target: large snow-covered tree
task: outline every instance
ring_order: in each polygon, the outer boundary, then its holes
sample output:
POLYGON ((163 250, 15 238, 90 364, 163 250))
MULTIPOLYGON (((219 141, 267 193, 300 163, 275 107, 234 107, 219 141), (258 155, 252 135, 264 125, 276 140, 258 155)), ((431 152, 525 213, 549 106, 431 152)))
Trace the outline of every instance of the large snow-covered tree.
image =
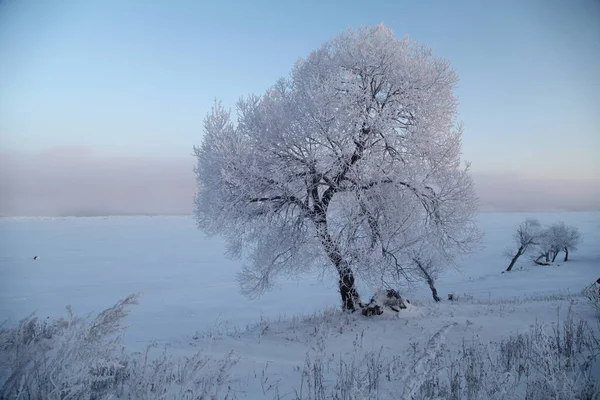
POLYGON ((297 62, 288 78, 281 79, 261 96, 251 96, 238 102, 236 118, 232 120, 230 113, 217 102, 204 121, 204 136, 201 145, 195 148, 198 191, 195 201, 195 213, 199 228, 210 234, 224 235, 228 239, 231 256, 244 256, 248 261, 239 277, 244 293, 257 294, 269 288, 279 274, 297 274, 318 266, 324 266, 336 272, 344 309, 353 310, 360 304, 355 278, 359 277, 369 283, 401 282, 412 277, 414 250, 425 246, 451 266, 457 255, 471 250, 480 235, 475 225, 476 197, 467 165, 463 165, 460 158, 462 126, 457 122, 457 101, 453 93, 458 78, 447 60, 434 57, 431 50, 407 38, 397 40, 391 30, 382 25, 344 32, 297 62))

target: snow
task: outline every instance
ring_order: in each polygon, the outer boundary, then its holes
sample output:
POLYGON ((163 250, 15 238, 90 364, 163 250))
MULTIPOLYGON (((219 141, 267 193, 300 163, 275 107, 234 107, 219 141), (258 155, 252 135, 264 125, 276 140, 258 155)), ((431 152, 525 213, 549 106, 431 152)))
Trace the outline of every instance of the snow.
MULTIPOLYGON (((437 289, 444 302, 435 305, 426 284, 401 293, 412 302, 399 313, 388 311, 379 317, 365 318, 357 314, 343 315, 334 310, 340 303, 333 276, 310 275, 281 281, 278 289, 251 301, 240 294, 235 278, 242 262, 225 259, 224 242, 219 238, 206 238, 196 227, 192 217, 13 218, 0 219, 0 320, 12 325, 35 310, 40 317, 64 316, 67 303, 80 315, 103 310, 131 293, 143 292, 141 303, 133 309, 127 320, 126 346, 132 351, 141 351, 152 341, 169 348, 176 354, 185 355, 202 348, 216 356, 228 354, 232 349, 241 359, 233 370, 239 398, 274 398, 274 386, 282 396, 299 387, 306 356, 320 346, 323 354, 348 354, 360 340, 360 349, 399 355, 427 342, 442 328, 448 331, 443 339, 449 348, 459 348, 464 340, 497 341, 512 333, 525 331, 537 322, 552 324, 571 307, 578 317, 594 322, 594 312, 580 299, 579 290, 600 278, 600 213, 551 213, 545 214, 492 213, 479 215, 479 226, 485 234, 481 250, 461 260, 461 270, 447 270, 438 280, 437 289), (510 261, 502 256, 517 226, 527 217, 536 217, 544 226, 561 220, 580 229, 584 241, 568 263, 559 262, 547 267, 534 266, 525 255, 510 273, 502 273, 510 261), (452 302, 446 301, 448 292, 459 298, 452 302)), ((361 296, 367 300, 374 291, 362 287, 361 296)))

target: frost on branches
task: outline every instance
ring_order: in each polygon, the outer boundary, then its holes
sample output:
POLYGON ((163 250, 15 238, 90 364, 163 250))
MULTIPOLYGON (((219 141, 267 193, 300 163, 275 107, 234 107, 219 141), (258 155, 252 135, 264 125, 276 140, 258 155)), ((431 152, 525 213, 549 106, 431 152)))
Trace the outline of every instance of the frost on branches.
POLYGON ((429 258, 443 260, 445 266, 451 265, 457 255, 471 250, 481 236, 475 227, 476 199, 468 166, 461 166, 460 156, 462 127, 457 123, 457 101, 452 92, 458 79, 447 60, 434 57, 431 50, 408 39, 396 39, 391 29, 380 25, 345 32, 297 62, 289 78, 281 79, 261 96, 251 96, 238 102, 235 119, 217 102, 204 121, 205 134, 201 145, 195 148, 198 191, 195 201, 195 212, 199 228, 210 234, 224 235, 229 241, 231 256, 247 256, 248 262, 239 276, 243 291, 250 295, 256 295, 271 287, 277 275, 301 273, 315 267, 334 268, 338 277, 343 308, 353 311, 360 301, 355 282, 357 277, 371 284, 398 284, 420 277, 414 265, 414 254, 426 248, 429 258))

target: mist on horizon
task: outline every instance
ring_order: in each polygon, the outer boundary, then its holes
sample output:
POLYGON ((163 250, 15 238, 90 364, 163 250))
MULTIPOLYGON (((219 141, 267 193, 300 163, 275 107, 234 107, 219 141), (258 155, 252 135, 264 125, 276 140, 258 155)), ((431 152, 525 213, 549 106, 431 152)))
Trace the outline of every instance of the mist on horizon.
MULTIPOLYGON (((196 161, 194 157, 145 157, 100 155, 88 148, 60 148, 36 154, 0 152, 0 216, 78 216, 184 214, 191 214, 193 210, 193 199, 197 188, 193 169, 196 161)), ((600 211, 600 181, 528 178, 517 174, 478 172, 476 168, 473 174, 481 211, 600 211)))

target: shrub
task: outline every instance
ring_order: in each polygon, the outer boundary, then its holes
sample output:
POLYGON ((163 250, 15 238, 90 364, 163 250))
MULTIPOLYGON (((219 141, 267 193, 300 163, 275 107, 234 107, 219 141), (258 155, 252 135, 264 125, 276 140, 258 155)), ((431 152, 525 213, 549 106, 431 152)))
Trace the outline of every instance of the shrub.
POLYGON ((448 325, 434 335, 420 352, 414 344, 408 356, 385 357, 381 351, 362 351, 362 341, 356 341, 354 351, 346 357, 327 355, 323 352, 307 356, 300 387, 295 393, 295 399, 390 399, 401 398, 409 400, 444 399, 451 400, 518 399, 539 400, 554 399, 558 400, 595 399, 600 395, 600 388, 594 374, 600 366, 600 340, 583 319, 576 321, 570 309, 565 320, 551 327, 536 323, 529 332, 509 336, 498 343, 485 344, 477 340, 465 341, 458 351, 452 352, 444 347, 445 333, 453 327, 448 325))
POLYGON ((157 357, 151 358, 150 345, 145 354, 127 354, 120 338, 124 330, 122 323, 128 312, 127 307, 138 302, 139 295, 131 295, 105 310, 93 319, 74 316, 71 306, 67 306, 67 317, 41 321, 33 314, 22 320, 13 328, 0 328, 0 399, 52 400, 57 399, 142 399, 220 398, 224 387, 229 387, 229 371, 238 360, 232 353, 221 360, 214 360, 199 352, 183 360, 175 360, 165 351, 157 357))
POLYGON ((532 329, 525 333, 510 336, 498 343, 492 343, 485 345, 478 341, 468 342, 464 341, 461 349, 456 353, 438 357, 436 366, 446 374, 431 374, 422 382, 419 393, 411 399, 429 399, 434 398, 454 400, 465 399, 473 400, 486 399, 528 399, 533 400, 558 399, 590 399, 600 397, 600 388, 593 374, 594 369, 599 367, 600 340, 584 320, 575 321, 570 310, 566 319, 550 328, 536 323, 532 329))
POLYGON ((600 319, 600 278, 598 281, 586 287, 582 290, 582 294, 587 301, 592 307, 595 311, 597 315, 598 319, 600 319))
POLYGON ((2 398, 47 399, 84 398, 96 399, 103 398, 107 392, 114 390, 126 377, 127 358, 120 340, 120 334, 123 330, 121 323, 127 312, 126 307, 137 303, 139 295, 131 295, 101 313, 91 321, 74 315, 70 306, 67 307, 67 318, 60 318, 48 321, 41 321, 33 314, 23 320, 14 328, 0 330, 0 357, 5 361, 0 372, 2 386, 0 393, 2 398))

